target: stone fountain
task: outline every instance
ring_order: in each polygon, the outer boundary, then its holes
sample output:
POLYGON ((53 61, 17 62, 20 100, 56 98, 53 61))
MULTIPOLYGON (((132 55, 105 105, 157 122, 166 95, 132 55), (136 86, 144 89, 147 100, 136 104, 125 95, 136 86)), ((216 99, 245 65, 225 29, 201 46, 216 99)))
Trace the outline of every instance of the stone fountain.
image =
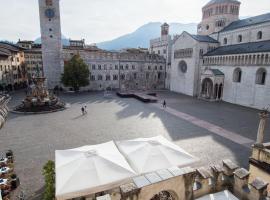
POLYGON ((49 92, 45 85, 46 78, 44 76, 40 75, 40 73, 37 66, 37 74, 34 78, 33 76, 33 82, 28 88, 26 92, 26 96, 25 98, 19 106, 15 107, 13 111, 15 112, 22 113, 27 113, 31 114, 38 113, 43 113, 54 112, 59 111, 65 109, 65 103, 61 101, 58 97, 53 94, 49 92))

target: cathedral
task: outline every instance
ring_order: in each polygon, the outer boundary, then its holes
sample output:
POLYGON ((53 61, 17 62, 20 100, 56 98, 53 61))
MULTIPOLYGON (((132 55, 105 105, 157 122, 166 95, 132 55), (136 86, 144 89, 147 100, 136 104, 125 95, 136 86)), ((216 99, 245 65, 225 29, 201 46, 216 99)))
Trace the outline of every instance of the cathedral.
MULTIPOLYGON (((166 44, 172 44, 162 46, 166 49, 171 48, 171 52, 170 63, 167 63, 167 76, 170 80, 170 90, 176 92, 196 97, 210 101, 218 101, 222 100, 231 103, 261 109, 270 105, 270 79, 268 74, 270 73, 270 13, 265 14, 245 19, 239 20, 240 2, 236 0, 212 0, 202 8, 202 19, 197 28, 197 35, 185 32, 172 38, 166 39, 166 44)), ((155 51, 163 45, 159 45, 153 39, 150 43, 150 51, 155 51)))

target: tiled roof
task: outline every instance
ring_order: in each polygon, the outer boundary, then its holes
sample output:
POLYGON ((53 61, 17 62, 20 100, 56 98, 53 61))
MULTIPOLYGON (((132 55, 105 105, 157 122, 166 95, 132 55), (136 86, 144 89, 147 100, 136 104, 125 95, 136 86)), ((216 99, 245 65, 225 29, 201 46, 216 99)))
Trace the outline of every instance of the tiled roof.
POLYGON ((220 43, 218 41, 214 39, 209 36, 199 35, 191 35, 192 38, 200 42, 204 42, 215 43, 220 43))
POLYGON ((270 52, 270 40, 266 41, 256 42, 249 43, 246 43, 234 45, 222 46, 215 49, 205 54, 205 56, 209 56, 224 55, 238 54, 249 53, 266 52, 270 52))
POLYGON ((0 56, 5 57, 12 55, 10 54, 12 53, 8 50, 4 48, 1 48, 0 46, 0 56))
POLYGON ((214 4, 227 3, 241 3, 239 1, 235 0, 211 0, 211 1, 207 3, 204 7, 214 4))
POLYGON ((229 31, 245 27, 257 24, 265 23, 266 22, 270 22, 270 13, 266 13, 266 14, 261 15, 245 19, 236 21, 231 23, 231 24, 224 28, 221 32, 229 31))
POLYGON ((1 48, 7 49, 14 52, 17 52, 21 50, 24 50, 24 48, 22 48, 14 44, 12 44, 4 42, 0 42, 0 48, 1 48))
POLYGON ((223 75, 225 74, 218 69, 210 69, 213 73, 213 74, 217 76, 223 75))

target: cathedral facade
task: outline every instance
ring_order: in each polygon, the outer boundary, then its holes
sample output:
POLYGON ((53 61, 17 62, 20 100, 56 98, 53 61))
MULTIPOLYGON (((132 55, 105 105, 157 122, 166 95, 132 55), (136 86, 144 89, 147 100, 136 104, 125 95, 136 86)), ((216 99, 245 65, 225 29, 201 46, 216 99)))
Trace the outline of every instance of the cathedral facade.
POLYGON ((190 34, 185 32, 175 38, 172 45, 170 88, 173 91, 212 101, 216 101, 220 100, 249 107, 261 109, 269 106, 270 98, 270 80, 269 76, 270 70, 270 13, 265 14, 241 20, 239 20, 240 2, 236 0, 212 0, 202 8, 203 17, 201 22, 198 26, 197 35, 190 34))

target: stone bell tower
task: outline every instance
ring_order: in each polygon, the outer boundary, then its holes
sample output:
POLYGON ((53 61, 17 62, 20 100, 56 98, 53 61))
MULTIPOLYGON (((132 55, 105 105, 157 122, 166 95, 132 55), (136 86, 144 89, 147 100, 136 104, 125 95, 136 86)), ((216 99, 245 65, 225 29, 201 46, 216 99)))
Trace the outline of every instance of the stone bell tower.
POLYGON ((47 87, 52 90, 56 85, 60 85, 60 81, 63 63, 62 65, 61 55, 62 53, 61 32, 60 9, 60 0, 39 0, 39 6, 40 24, 41 32, 42 50, 42 54, 44 74, 47 79, 47 87))

